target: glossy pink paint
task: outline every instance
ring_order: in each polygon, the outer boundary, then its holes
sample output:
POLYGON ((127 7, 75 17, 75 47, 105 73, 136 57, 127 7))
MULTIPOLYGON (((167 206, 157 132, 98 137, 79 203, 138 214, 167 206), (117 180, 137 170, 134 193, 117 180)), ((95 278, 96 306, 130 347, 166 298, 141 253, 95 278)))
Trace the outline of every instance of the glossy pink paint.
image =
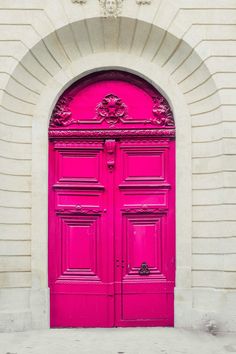
POLYGON ((49 278, 51 313, 51 327, 174 326, 175 243, 175 133, 173 116, 166 100, 150 85, 133 75, 116 71, 108 71, 87 77, 69 88, 58 101, 51 118, 49 132, 50 141, 49 148, 49 278))

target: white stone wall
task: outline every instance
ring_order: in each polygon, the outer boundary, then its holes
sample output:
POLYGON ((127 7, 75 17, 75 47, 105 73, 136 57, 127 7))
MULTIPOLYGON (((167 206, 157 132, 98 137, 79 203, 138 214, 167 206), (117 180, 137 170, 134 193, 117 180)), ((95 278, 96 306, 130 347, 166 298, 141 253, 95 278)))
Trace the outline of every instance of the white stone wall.
POLYGON ((50 113, 60 93, 74 81, 89 72, 104 68, 119 68, 139 74, 154 84, 166 96, 174 110, 177 129, 177 279, 175 302, 175 314, 176 326, 204 328, 208 320, 214 320, 219 330, 236 330, 236 137, 236 0, 152 0, 150 5, 138 5, 135 0, 124 0, 121 15, 117 18, 102 18, 98 0, 89 0, 84 4, 74 3, 70 0, 0 0, 0 86, 1 90, 0 127, 1 134, 0 151, 0 330, 19 330, 48 327, 47 250, 47 130, 50 113))

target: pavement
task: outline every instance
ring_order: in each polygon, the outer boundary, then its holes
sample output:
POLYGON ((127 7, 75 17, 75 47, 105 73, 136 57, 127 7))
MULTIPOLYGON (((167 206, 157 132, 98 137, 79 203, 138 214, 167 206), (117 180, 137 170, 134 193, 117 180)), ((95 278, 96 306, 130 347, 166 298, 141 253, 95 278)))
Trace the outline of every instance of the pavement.
POLYGON ((224 334, 214 335, 204 332, 172 328, 114 328, 112 329, 55 329, 34 331, 7 333, 0 333, 0 354, 104 354, 223 354, 236 353, 236 333, 232 334, 224 334))

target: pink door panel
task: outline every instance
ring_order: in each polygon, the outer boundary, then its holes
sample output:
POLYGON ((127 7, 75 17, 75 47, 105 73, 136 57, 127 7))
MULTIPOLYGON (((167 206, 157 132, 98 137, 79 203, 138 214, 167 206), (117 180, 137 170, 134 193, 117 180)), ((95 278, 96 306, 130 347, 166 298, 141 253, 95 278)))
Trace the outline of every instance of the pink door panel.
POLYGON ((173 326, 174 321, 175 243, 175 160, 174 122, 171 111, 167 103, 156 90, 139 78, 119 72, 107 72, 88 77, 70 88, 58 102, 51 118, 49 134, 50 139, 49 154, 49 274, 51 327, 173 326))
POLYGON ((174 152, 174 145, 167 141, 159 141, 155 139, 136 140, 130 139, 125 141, 120 141, 117 151, 117 166, 124 166, 116 171, 116 185, 118 191, 116 205, 119 205, 119 211, 117 208, 116 221, 117 239, 116 248, 120 253, 123 262, 122 267, 117 275, 116 289, 117 293, 116 312, 116 325, 121 326, 142 326, 173 325, 174 259, 173 249, 174 221, 174 214, 169 211, 173 206, 173 192, 171 175, 169 167, 171 163, 170 158, 174 152))
POLYGON ((102 167, 105 163, 104 156, 104 144, 100 142, 91 143, 87 141, 74 141, 70 142, 56 142, 53 146, 54 169, 55 174, 50 182, 55 193, 51 195, 50 202, 57 217, 50 223, 50 232, 55 236, 49 238, 49 256, 51 299, 51 323, 52 327, 114 326, 114 302, 114 296, 110 296, 114 291, 112 271, 113 258, 112 249, 112 242, 107 226, 113 221, 108 211, 110 202, 106 189, 109 178, 107 169, 102 167), (107 262, 111 265, 108 272, 107 262))

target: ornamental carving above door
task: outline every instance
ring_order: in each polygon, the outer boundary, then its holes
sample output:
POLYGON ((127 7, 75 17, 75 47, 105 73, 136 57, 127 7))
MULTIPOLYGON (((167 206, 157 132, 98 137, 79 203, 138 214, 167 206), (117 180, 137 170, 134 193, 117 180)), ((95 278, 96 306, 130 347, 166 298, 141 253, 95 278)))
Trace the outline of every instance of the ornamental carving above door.
POLYGON ((51 327, 173 326, 174 316, 175 250, 175 126, 172 112, 165 98, 148 83, 134 75, 118 71, 106 71, 87 76, 70 87, 59 99, 52 113, 49 128, 49 276, 51 315, 51 327))
POLYGON ((111 125, 118 123, 134 123, 141 124, 141 123, 160 126, 163 127, 174 127, 174 121, 172 112, 166 100, 160 95, 156 94, 151 97, 152 101, 152 109, 147 117, 138 120, 129 115, 128 107, 122 98, 112 93, 109 93, 103 97, 102 100, 95 105, 94 113, 94 117, 90 117, 90 120, 84 121, 77 116, 72 114, 70 107, 70 102, 74 99, 68 95, 63 95, 59 100, 54 108, 50 122, 50 127, 60 127, 72 125, 79 125, 85 123, 101 124, 104 120, 111 125))

